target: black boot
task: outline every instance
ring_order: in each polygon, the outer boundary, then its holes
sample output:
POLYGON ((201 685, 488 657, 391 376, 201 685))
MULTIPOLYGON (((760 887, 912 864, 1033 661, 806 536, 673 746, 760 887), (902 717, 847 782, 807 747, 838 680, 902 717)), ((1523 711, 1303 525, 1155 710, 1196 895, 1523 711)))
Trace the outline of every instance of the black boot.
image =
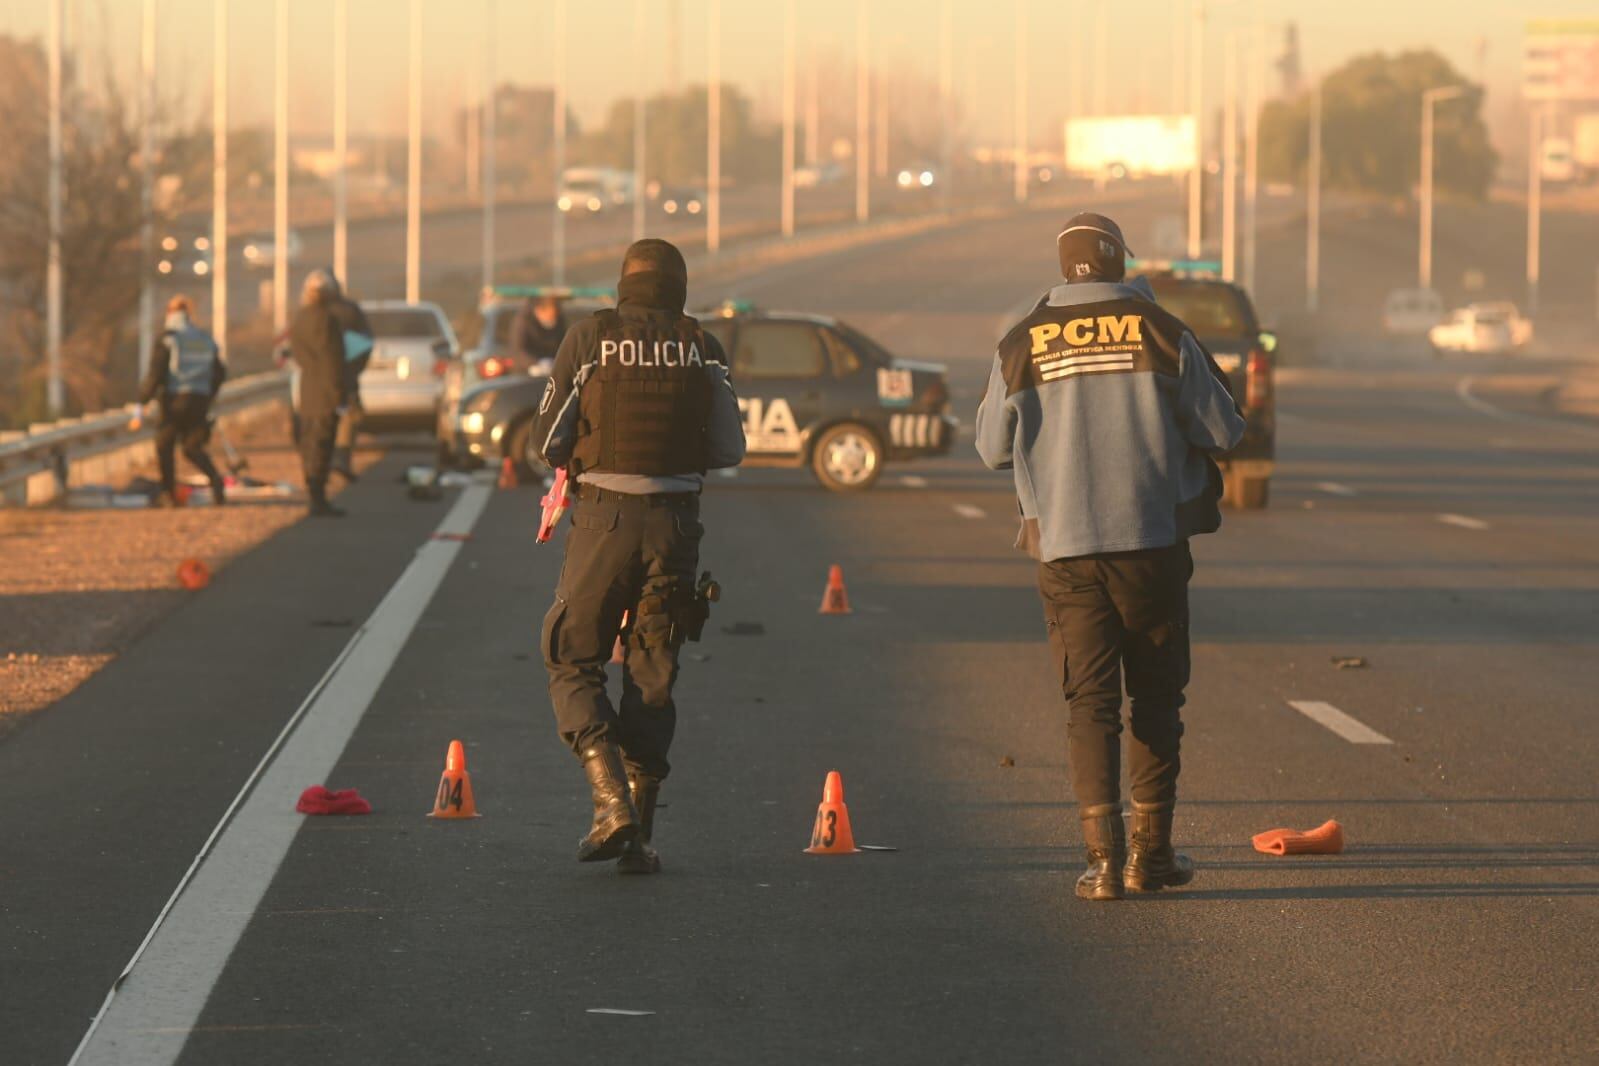
POLYGON ((660 785, 658 780, 633 774, 628 774, 630 796, 639 817, 639 832, 625 847, 617 865, 618 872, 625 874, 652 874, 660 872, 661 865, 658 853, 651 845, 654 818, 660 785))
POLYGON ((1171 842, 1173 811, 1171 806, 1147 806, 1134 801, 1132 842, 1124 872, 1125 887, 1132 891, 1151 891, 1188 884, 1195 876, 1194 864, 1188 857, 1174 852, 1171 842))
POLYGON ((307 487, 310 500, 309 513, 310 517, 344 517, 346 512, 330 503, 327 499, 325 485, 312 483, 307 487))
POLYGON ((589 834, 578 845, 578 862, 590 862, 612 860, 621 856, 625 847, 639 832, 639 817, 629 797, 627 780, 619 748, 613 744, 598 744, 584 750, 580 756, 591 787, 594 807, 593 825, 589 834))
POLYGON ((1106 804, 1083 809, 1081 813, 1086 858, 1089 866, 1076 882, 1076 896, 1087 900, 1104 901, 1123 899, 1124 893, 1122 868, 1126 860, 1126 833, 1120 804, 1106 804))

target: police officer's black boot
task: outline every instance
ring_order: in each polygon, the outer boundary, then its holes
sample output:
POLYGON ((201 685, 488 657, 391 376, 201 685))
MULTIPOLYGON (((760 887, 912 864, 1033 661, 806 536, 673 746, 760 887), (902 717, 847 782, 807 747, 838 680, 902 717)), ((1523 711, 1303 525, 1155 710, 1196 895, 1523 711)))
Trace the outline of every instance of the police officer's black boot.
POLYGON ((310 483, 308 487, 308 493, 310 500, 309 511, 310 517, 344 517, 346 512, 330 503, 327 497, 325 484, 310 483))
POLYGON ((589 834, 579 843, 578 858, 580 862, 608 861, 620 857, 626 845, 634 839, 639 830, 639 818, 629 796, 628 784, 620 750, 615 744, 601 743, 584 749, 580 756, 591 787, 594 807, 593 825, 589 834))
POLYGON ((658 853, 651 845, 654 817, 656 809, 660 784, 658 780, 629 773, 628 783, 631 798, 639 817, 639 830, 636 836, 625 846, 617 865, 618 872, 625 874, 652 874, 660 872, 661 865, 658 853))
POLYGON ((1132 840, 1123 876, 1127 890, 1143 892, 1184 885, 1192 881, 1195 874, 1194 863, 1186 856, 1175 853, 1171 843, 1173 809, 1171 805, 1144 805, 1134 800, 1132 840))
POLYGON ((1127 853, 1125 825, 1120 804, 1106 804, 1082 809, 1081 814, 1086 857, 1089 866, 1076 882, 1076 895, 1083 899, 1097 901, 1121 900, 1124 894, 1123 869, 1127 853))

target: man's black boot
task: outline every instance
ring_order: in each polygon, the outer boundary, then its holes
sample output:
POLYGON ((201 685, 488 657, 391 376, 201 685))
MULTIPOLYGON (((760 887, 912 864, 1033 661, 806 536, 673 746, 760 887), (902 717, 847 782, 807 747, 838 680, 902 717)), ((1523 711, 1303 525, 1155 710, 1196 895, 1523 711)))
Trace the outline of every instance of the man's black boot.
POLYGON ((1120 804, 1107 804, 1082 809, 1081 814, 1086 857, 1089 866, 1076 882, 1076 895, 1081 898, 1096 901, 1120 900, 1124 896, 1123 869, 1127 854, 1125 825, 1120 804))
POLYGON ((1195 865, 1188 857, 1174 852, 1171 842, 1174 808, 1170 805, 1143 805, 1134 800, 1132 840, 1123 876, 1127 890, 1142 892, 1184 885, 1194 880, 1195 865))
POLYGON ((629 773, 628 781, 631 800, 639 816, 639 830, 635 837, 626 844, 617 865, 618 872, 625 874, 652 874, 660 872, 661 865, 658 853, 651 845, 653 826, 660 784, 658 780, 629 773))
POLYGON ((311 517, 344 517, 346 513, 343 509, 334 506, 328 501, 324 485, 313 484, 307 487, 310 499, 309 513, 311 517))
POLYGON ((619 858, 627 845, 639 832, 639 817, 629 797, 628 784, 619 748, 613 744, 598 744, 584 750, 580 756, 592 791, 594 810, 593 825, 590 832, 578 845, 578 862, 606 861, 619 858))

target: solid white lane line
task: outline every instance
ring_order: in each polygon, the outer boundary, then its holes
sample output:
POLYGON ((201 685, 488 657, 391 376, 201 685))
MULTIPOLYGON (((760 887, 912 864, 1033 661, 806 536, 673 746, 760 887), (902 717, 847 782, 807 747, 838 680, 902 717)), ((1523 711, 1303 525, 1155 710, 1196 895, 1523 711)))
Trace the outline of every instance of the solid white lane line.
POLYGON ((1325 481, 1315 484, 1317 489, 1328 494, 1343 497, 1354 497, 1358 495, 1356 490, 1341 483, 1325 481))
POLYGON ((1392 744, 1391 740, 1334 706, 1326 702, 1290 700, 1288 705, 1352 744, 1392 744))
POLYGON ((471 532, 494 490, 488 485, 467 486, 444 519, 281 732, 226 812, 109 993, 70 1063, 139 1066, 175 1063, 212 989, 305 819, 294 811, 295 799, 306 785, 325 781, 461 548, 463 537, 471 532))
POLYGON ((985 517, 985 513, 982 509, 972 505, 966 504, 955 504, 952 509, 962 517, 969 519, 980 519, 985 517))
POLYGON ((1439 522, 1465 529, 1481 531, 1490 528, 1488 523, 1479 519, 1452 513, 1443 513, 1436 516, 1439 522))
POLYGON ((910 488, 925 488, 928 483, 926 479, 920 476, 914 475, 905 475, 899 478, 901 484, 910 488))

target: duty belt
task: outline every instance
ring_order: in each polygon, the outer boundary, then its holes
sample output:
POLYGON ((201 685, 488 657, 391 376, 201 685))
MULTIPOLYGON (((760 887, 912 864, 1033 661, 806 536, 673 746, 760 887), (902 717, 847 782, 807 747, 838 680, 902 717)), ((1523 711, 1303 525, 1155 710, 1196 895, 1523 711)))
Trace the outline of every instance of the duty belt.
POLYGON ((647 500, 650 506, 662 506, 683 503, 697 498, 701 494, 691 491, 648 493, 624 493, 613 490, 604 490, 585 482, 579 482, 574 493, 577 499, 585 502, 596 503, 606 500, 622 501, 629 500, 647 500))

